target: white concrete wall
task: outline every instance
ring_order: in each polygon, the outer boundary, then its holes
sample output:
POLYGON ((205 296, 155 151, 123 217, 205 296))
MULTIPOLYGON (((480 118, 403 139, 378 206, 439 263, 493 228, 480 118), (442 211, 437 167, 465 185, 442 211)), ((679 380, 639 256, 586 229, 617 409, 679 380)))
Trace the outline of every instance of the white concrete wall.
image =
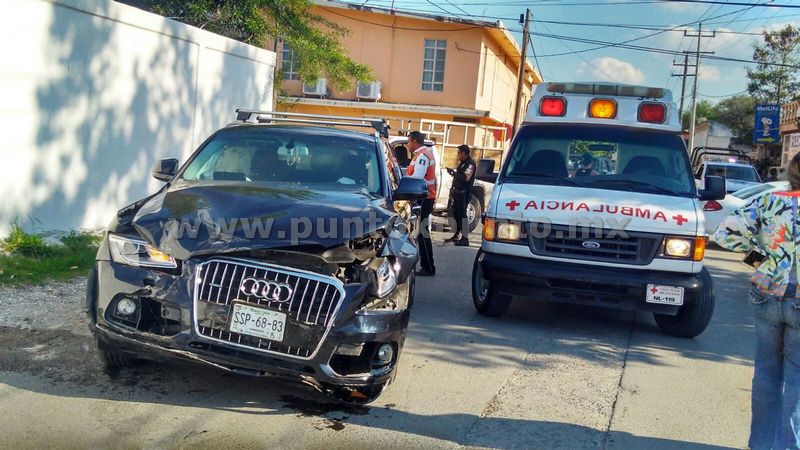
POLYGON ((109 0, 2 0, 0 56, 0 235, 16 219, 29 228, 33 222, 39 229, 63 229, 106 226, 119 208, 158 189, 160 183, 150 177, 150 171, 157 158, 178 157, 183 161, 212 132, 234 119, 235 108, 271 109, 275 53, 222 37, 109 0))

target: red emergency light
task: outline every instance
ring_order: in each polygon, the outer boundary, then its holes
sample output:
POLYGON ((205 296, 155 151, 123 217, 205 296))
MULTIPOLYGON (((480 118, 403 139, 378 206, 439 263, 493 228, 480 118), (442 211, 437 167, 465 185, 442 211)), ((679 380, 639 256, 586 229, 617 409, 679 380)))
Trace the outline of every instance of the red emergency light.
POLYGON ((545 116, 563 117, 566 112, 566 102, 565 98, 557 96, 546 96, 541 99, 540 104, 540 115, 545 116))
POLYGON ((664 103, 652 102, 644 102, 640 104, 638 112, 638 120, 641 122, 660 124, 664 123, 666 119, 666 107, 664 103))

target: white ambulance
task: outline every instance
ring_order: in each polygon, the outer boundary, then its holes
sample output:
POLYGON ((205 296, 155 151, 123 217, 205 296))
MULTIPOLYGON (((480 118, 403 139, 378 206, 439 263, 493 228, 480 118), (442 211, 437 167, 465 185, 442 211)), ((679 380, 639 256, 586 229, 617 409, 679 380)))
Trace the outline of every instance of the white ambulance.
POLYGON ((522 124, 513 140, 498 177, 493 174, 493 161, 480 161, 477 178, 496 183, 484 220, 483 242, 474 264, 472 279, 473 302, 479 313, 499 317, 508 311, 513 298, 599 306, 653 313, 660 329, 667 334, 692 338, 706 329, 715 308, 712 281, 702 263, 707 239, 701 201, 724 198, 725 184, 721 177, 706 176, 704 190, 696 188, 675 105, 668 89, 601 83, 548 83, 537 86, 522 124))

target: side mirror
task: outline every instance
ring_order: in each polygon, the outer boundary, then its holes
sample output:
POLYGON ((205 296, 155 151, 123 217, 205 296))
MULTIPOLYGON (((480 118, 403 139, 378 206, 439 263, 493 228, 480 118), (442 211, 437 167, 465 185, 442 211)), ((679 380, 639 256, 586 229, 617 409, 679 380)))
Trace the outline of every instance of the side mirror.
POLYGON ((177 174, 179 166, 179 160, 174 158, 167 159, 162 159, 156 162, 156 163, 152 170, 152 176, 159 181, 168 182, 177 174))
POLYGON ((423 200, 428 197, 428 189, 427 182, 423 179, 408 177, 404 177, 400 179, 397 189, 393 193, 393 200, 401 200, 410 201, 423 200))
POLYGON ((706 176, 704 182, 704 189, 698 190, 699 197, 701 201, 718 200, 723 199, 726 195, 726 182, 725 178, 718 176, 706 176))
POLYGON ((478 161, 476 171, 476 179, 486 182, 491 183, 495 183, 498 175, 494 173, 494 169, 495 161, 488 159, 482 159, 478 161))

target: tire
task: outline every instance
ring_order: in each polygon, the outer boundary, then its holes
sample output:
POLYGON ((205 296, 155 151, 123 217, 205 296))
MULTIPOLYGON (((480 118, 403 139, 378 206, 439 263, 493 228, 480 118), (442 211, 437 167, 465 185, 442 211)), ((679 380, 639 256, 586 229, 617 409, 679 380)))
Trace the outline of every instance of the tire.
POLYGON ((493 317, 502 317, 509 309, 512 302, 512 296, 497 293, 489 281, 483 278, 481 266, 480 262, 484 253, 479 250, 474 262, 472 274, 472 291, 473 303, 477 311, 482 315, 493 317))
POLYGON ((654 314, 654 318, 658 326, 663 333, 673 336, 687 338, 692 338, 701 334, 707 327, 713 315, 715 304, 713 285, 712 279, 705 266, 699 275, 703 284, 703 288, 700 296, 692 302, 681 307, 677 315, 673 316, 654 314))
MULTIPOLYGON (((475 230, 481 222, 482 210, 481 204, 478 198, 473 194, 467 207, 467 217, 469 220, 468 228, 469 226, 469 233, 475 230)), ((448 207, 446 214, 447 218, 447 224, 450 231, 454 231, 456 227, 455 215, 452 207, 448 207)))
POLYGON ((481 220, 482 213, 482 209, 481 204, 479 200, 475 195, 471 195, 469 204, 467 206, 467 216, 469 219, 469 231, 471 232, 475 230, 478 226, 481 220))

